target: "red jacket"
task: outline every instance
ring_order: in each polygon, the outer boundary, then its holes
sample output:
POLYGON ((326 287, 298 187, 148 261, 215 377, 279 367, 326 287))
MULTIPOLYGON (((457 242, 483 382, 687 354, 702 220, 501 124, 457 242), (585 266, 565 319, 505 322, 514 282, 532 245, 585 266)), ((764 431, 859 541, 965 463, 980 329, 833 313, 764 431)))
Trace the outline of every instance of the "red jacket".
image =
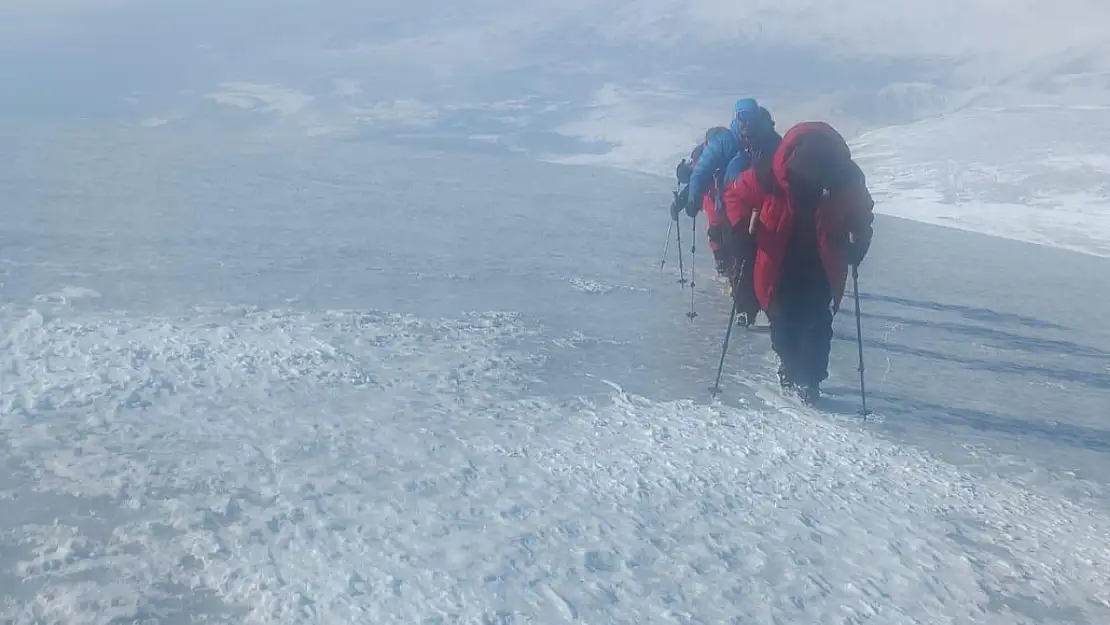
MULTIPOLYGON (((787 177, 787 166, 801 138, 817 133, 833 140, 839 158, 850 159, 850 150, 843 138, 826 122, 806 122, 796 125, 787 132, 771 159, 769 173, 766 166, 750 168, 725 188, 724 201, 729 223, 748 229, 753 209, 760 212, 755 224, 756 254, 753 277, 756 295, 764 310, 769 310, 794 221, 794 215, 787 177), (761 169, 764 177, 761 184, 761 169)), ((839 310, 849 269, 846 251, 849 232, 858 244, 869 245, 873 232, 872 228, 874 203, 867 188, 863 174, 852 162, 852 168, 859 174, 856 179, 820 200, 816 214, 819 253, 833 294, 834 311, 839 310)))
MULTIPOLYGON (((717 226, 721 222, 716 209, 715 198, 717 189, 716 184, 712 183, 703 195, 701 206, 706 215, 707 221, 710 228, 717 226)), ((703 143, 698 146, 691 155, 691 168, 695 166, 705 144, 703 143)), ((721 245, 710 239, 709 246, 714 251, 718 251, 721 245)))
MULTIPOLYGON (((716 187, 711 185, 710 190, 703 195, 702 204, 702 208, 706 215, 708 225, 709 229, 718 226, 722 220, 718 215, 715 202, 716 187)), ((708 244, 713 251, 719 251, 720 245, 711 239, 708 244)))
POLYGON ((702 209, 705 211, 709 227, 717 226, 721 221, 718 216, 715 201, 716 187, 711 185, 710 189, 703 195, 702 202, 702 209))

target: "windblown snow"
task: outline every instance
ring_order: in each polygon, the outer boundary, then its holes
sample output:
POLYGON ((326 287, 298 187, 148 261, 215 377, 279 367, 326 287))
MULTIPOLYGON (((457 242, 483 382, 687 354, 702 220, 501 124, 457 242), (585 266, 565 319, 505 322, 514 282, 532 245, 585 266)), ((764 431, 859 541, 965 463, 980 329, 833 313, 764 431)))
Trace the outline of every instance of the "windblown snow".
POLYGON ((655 402, 618 391, 605 401, 546 397, 533 389, 544 373, 545 352, 528 342, 542 329, 521 315, 491 312, 440 320, 370 311, 319 312, 221 308, 162 318, 127 313, 9 308, 4 313, 0 421, 5 437, 7 471, 2 477, 4 623, 98 623, 215 621, 240 623, 807 622, 834 623, 1018 623, 1104 621, 1110 617, 1110 518, 997 479, 974 478, 913 449, 882 442, 860 428, 837 425, 782 406, 741 409, 689 401, 655 402))

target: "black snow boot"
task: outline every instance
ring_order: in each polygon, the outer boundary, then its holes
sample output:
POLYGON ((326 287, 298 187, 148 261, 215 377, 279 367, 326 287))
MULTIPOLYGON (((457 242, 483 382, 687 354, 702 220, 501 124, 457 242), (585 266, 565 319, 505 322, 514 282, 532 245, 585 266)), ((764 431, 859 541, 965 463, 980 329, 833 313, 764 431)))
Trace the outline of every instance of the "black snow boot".
POLYGON ((758 311, 753 313, 749 312, 739 312, 737 315, 737 325, 746 329, 751 328, 756 322, 758 315, 758 311))
POLYGON ((723 277, 729 277, 734 270, 735 260, 731 254, 721 249, 717 249, 712 251, 714 259, 716 272, 723 277))
POLYGON ((819 385, 815 383, 811 383, 803 388, 799 388, 802 401, 807 405, 812 406, 817 404, 821 397, 821 393, 819 385))
POLYGON ((781 389, 785 391, 790 389, 795 386, 794 382, 788 374, 784 365, 780 363, 777 373, 780 386, 781 389))

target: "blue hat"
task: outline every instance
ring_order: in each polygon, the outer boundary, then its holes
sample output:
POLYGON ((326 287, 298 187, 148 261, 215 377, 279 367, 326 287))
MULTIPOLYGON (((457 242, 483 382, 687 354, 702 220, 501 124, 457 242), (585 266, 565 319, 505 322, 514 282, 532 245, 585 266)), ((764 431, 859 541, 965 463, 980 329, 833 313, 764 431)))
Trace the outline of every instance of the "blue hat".
POLYGON ((735 122, 740 123, 773 129, 775 125, 773 118, 767 110, 760 105, 755 108, 746 108, 737 112, 735 116, 735 122))
POLYGON ((758 111, 759 105, 756 99, 752 98, 744 98, 736 101, 734 111, 737 115, 749 111, 753 112, 758 111))

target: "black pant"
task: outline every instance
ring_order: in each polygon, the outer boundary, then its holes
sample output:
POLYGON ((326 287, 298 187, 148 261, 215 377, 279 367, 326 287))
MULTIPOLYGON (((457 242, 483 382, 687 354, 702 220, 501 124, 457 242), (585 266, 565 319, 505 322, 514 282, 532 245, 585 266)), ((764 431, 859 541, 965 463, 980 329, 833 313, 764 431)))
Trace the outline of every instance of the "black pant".
POLYGON ((733 293, 738 313, 746 315, 749 326, 753 323, 761 307, 754 290, 754 265, 756 250, 754 237, 747 232, 747 224, 732 229, 731 249, 735 262, 735 272, 732 278, 733 293))
POLYGON ((827 378, 833 331, 832 294, 824 271, 819 263, 815 266, 809 262, 805 267, 785 267, 779 280, 767 315, 771 325, 771 344, 781 361, 780 377, 784 383, 806 387, 818 385, 827 378))
POLYGON ((735 263, 733 256, 725 247, 712 251, 715 262, 715 266, 719 274, 726 275, 732 271, 735 263))

